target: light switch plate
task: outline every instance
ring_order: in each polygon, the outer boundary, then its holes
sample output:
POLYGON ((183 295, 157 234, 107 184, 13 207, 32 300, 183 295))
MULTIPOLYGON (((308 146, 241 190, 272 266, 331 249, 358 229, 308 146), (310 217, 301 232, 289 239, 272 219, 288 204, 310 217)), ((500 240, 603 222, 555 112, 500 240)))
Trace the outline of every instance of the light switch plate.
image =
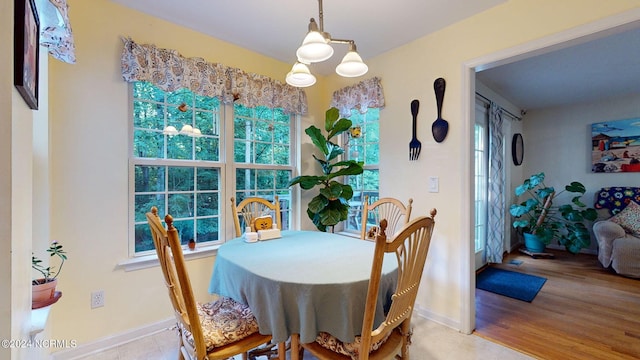
POLYGON ((435 176, 430 176, 428 179, 428 191, 432 193, 436 193, 439 192, 439 178, 435 176))

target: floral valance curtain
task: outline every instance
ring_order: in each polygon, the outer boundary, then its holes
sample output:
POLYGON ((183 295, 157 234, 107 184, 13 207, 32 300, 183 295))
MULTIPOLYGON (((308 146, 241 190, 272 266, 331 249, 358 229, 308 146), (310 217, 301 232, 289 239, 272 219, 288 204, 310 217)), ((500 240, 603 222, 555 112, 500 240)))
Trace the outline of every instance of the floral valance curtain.
POLYGON ((38 0, 37 5, 41 25, 40 44, 48 49, 48 52, 55 58, 61 61, 72 64, 76 62, 75 53, 75 45, 68 14, 68 6, 66 0, 38 0))
POLYGON ((199 95, 219 98, 223 103, 230 103, 234 102, 248 107, 263 106, 275 108, 282 108, 286 113, 305 114, 308 108, 307 104, 306 93, 302 90, 261 75, 249 73, 239 69, 230 67, 217 63, 210 63, 201 58, 185 58, 175 50, 158 48, 151 44, 138 44, 130 39, 123 39, 125 44, 121 60, 121 67, 123 79, 128 82, 139 81, 148 81, 165 91, 174 91, 180 88, 187 88, 199 95))
POLYGON ((361 113, 365 113, 370 108, 384 108, 384 96, 380 78, 375 77, 370 79, 365 80, 354 85, 337 90, 333 94, 331 106, 339 109, 341 116, 346 117, 350 116, 352 109, 357 108, 361 113))

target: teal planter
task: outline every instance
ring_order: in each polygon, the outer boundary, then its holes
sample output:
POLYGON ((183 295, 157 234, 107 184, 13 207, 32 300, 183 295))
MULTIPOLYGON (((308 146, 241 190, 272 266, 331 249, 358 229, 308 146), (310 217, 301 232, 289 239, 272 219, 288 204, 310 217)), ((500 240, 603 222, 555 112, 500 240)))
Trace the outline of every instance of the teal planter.
POLYGON ((546 246, 542 241, 541 242, 537 236, 529 233, 522 233, 524 234, 525 246, 530 252, 536 253, 540 253, 544 252, 546 246))

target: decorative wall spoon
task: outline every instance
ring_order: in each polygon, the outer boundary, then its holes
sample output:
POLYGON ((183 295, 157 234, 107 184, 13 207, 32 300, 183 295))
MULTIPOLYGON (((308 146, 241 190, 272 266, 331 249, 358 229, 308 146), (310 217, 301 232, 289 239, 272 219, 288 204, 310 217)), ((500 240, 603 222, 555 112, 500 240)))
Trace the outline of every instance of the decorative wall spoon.
POLYGON ((434 81, 434 89, 436 98, 437 108, 437 119, 433 122, 432 126, 432 130, 433 136, 436 142, 440 143, 444 140, 448 132, 448 122, 441 117, 442 107, 446 84, 445 80, 443 78, 439 78, 434 81))

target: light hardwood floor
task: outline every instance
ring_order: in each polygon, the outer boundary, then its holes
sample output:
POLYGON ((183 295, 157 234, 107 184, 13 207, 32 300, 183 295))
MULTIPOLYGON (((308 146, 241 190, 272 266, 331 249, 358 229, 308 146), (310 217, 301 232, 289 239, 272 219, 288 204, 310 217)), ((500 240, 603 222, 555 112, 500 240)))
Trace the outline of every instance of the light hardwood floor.
POLYGON ((552 251, 556 257, 552 259, 535 259, 516 251, 506 257, 502 264, 492 266, 548 278, 546 282, 534 300, 530 303, 509 298, 481 290, 476 291, 476 334, 482 337, 541 359, 640 359, 640 280, 623 277, 601 267, 596 256, 583 254, 574 255, 561 251, 552 251), (520 265, 510 264, 511 260, 522 261, 520 265))

